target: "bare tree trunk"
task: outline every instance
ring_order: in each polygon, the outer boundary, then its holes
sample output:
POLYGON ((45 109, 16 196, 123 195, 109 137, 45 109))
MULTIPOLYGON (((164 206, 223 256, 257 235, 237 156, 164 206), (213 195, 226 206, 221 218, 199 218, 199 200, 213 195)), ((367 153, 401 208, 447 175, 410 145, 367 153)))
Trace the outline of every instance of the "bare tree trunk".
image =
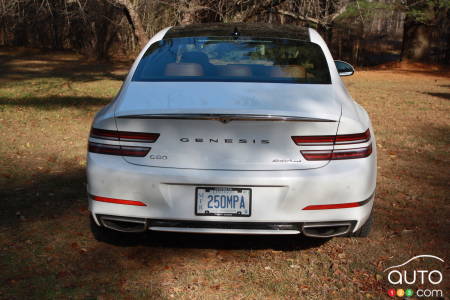
POLYGON ((148 38, 146 34, 140 17, 133 4, 130 0, 115 0, 118 4, 122 5, 126 11, 127 17, 133 29, 134 34, 136 37, 138 41, 140 48, 143 48, 146 44, 148 40, 148 38))
POLYGON ((356 64, 358 64, 359 53, 360 43, 360 39, 358 38, 357 37, 354 45, 353 60, 353 62, 356 64))
POLYGON ((431 53, 431 48, 433 44, 431 38, 432 28, 424 24, 420 24, 406 18, 404 25, 404 31, 403 36, 402 51, 401 55, 402 59, 408 59, 420 61, 423 61, 428 59, 431 53))
POLYGON ((190 24, 192 24, 196 22, 196 12, 198 8, 200 5, 198 0, 185 0, 187 1, 183 1, 181 9, 182 16, 181 19, 181 24, 185 25, 190 24))
POLYGON ((449 24, 450 12, 448 8, 426 5, 428 6, 410 7, 411 8, 421 9, 433 17, 426 22, 420 22, 408 16, 404 19, 404 25, 402 49, 401 55, 402 59, 406 59, 418 61, 437 63, 448 63, 446 60, 447 54, 450 50, 448 48, 449 44, 447 39, 450 34, 449 24))

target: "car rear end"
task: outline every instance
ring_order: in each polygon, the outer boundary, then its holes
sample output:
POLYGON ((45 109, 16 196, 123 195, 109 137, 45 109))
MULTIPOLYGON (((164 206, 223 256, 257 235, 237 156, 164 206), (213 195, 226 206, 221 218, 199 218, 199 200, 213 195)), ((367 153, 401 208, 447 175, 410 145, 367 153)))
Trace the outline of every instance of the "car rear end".
POLYGON ((376 176, 376 155, 373 132, 365 112, 351 100, 342 85, 322 40, 309 35, 302 40, 249 35, 237 28, 237 36, 209 35, 194 30, 185 34, 179 29, 155 37, 137 60, 116 99, 96 116, 89 139, 88 165, 87 169, 90 210, 96 225, 119 231, 133 232, 150 230, 184 232, 242 234, 299 234, 321 237, 347 235, 358 231, 369 218, 372 207, 376 176))

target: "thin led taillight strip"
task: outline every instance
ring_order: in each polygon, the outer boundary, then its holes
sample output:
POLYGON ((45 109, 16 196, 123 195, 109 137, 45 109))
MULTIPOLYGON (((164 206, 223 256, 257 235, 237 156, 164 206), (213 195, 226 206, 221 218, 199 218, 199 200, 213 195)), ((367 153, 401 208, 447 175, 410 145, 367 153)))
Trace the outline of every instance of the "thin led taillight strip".
POLYGON ((92 128, 90 133, 90 137, 95 138, 104 139, 115 140, 119 140, 118 132, 117 131, 92 128))
POLYGON ((365 132, 356 134, 354 134, 336 135, 335 144, 349 144, 360 143, 364 143, 369 141, 371 136, 370 134, 370 130, 368 128, 365 132))
POLYGON ((141 206, 147 206, 146 204, 140 201, 127 200, 119 199, 104 197, 99 196, 91 195, 92 200, 103 202, 111 203, 128 205, 141 206))
POLYGON ((99 143, 89 142, 88 147, 88 151, 94 153, 113 155, 129 156, 138 157, 144 157, 147 155, 151 148, 147 147, 124 146, 117 145, 103 144, 99 143))
POLYGON ((372 152, 372 144, 369 145, 369 146, 361 148, 347 149, 334 149, 332 155, 332 160, 346 159, 363 158, 370 156, 372 152))
POLYGON ((365 200, 360 202, 342 203, 338 204, 331 204, 315 205, 311 205, 307 206, 301 210, 319 210, 334 209, 351 208, 358 207, 362 206, 366 204, 371 200, 373 195, 372 196, 365 200))
POLYGON ((111 140, 130 141, 143 142, 154 143, 158 138, 160 134, 154 133, 128 132, 120 131, 108 130, 93 128, 91 130, 90 137, 94 138, 111 140))
POLYGON ((292 139, 296 145, 301 146, 316 146, 327 145, 340 144, 338 145, 349 144, 364 143, 370 141, 370 130, 368 129, 362 133, 352 134, 338 135, 334 136, 330 135, 326 136, 292 136, 292 139))
POLYGON ((293 136, 292 138, 294 142, 297 145, 306 145, 310 146, 315 145, 333 145, 335 141, 335 136, 293 136))
POLYGON ((300 151, 304 158, 309 161, 333 160, 350 159, 364 158, 369 156, 372 152, 372 147, 371 143, 368 147, 348 149, 328 150, 304 150, 300 151))

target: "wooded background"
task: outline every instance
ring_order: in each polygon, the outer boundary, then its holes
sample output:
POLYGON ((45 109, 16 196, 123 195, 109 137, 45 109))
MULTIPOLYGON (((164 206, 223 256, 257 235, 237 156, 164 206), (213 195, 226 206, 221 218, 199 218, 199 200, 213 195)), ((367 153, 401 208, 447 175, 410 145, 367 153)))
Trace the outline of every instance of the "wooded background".
POLYGON ((313 27, 319 30, 328 43, 335 58, 345 60, 357 65, 369 66, 400 59, 415 60, 432 63, 448 64, 450 60, 450 0, 260 0, 62 0, 0 0, 0 46, 18 46, 56 50, 68 49, 84 54, 87 58, 102 60, 117 56, 133 57, 143 46, 153 34, 166 27, 181 24, 217 22, 231 22, 295 24, 313 27))

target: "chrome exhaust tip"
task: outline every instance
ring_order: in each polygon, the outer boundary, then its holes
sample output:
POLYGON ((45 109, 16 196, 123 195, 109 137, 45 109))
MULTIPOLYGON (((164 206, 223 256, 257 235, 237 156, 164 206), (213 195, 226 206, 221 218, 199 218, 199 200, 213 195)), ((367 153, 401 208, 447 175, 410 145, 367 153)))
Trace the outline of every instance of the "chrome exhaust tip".
POLYGON ((147 230, 147 223, 146 219, 140 218, 123 217, 117 216, 97 215, 97 217, 103 226, 110 229, 117 231, 123 232, 134 233, 143 232, 147 230))
POLYGON ((350 232, 353 227, 352 222, 319 222, 317 223, 304 223, 302 226, 302 231, 304 235, 310 237, 323 238, 327 238, 339 236, 345 236, 350 232))

